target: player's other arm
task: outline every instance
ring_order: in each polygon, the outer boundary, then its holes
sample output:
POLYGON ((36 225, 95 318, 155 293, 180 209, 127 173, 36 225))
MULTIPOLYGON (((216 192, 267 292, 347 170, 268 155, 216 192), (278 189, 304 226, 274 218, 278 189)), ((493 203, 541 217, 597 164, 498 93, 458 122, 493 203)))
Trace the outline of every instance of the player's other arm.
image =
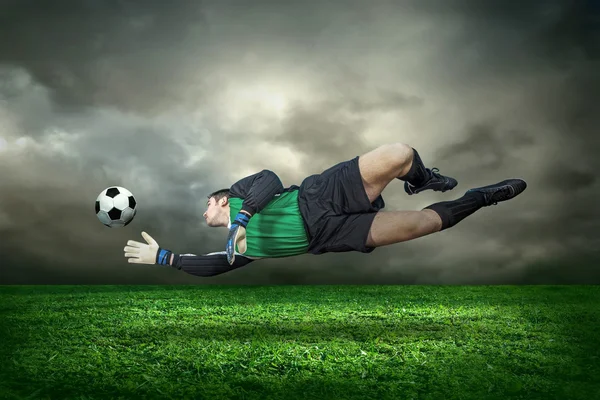
POLYGON ((283 185, 280 179, 274 172, 265 169, 258 173, 249 176, 238 181, 230 187, 230 197, 243 199, 241 208, 231 224, 227 239, 225 252, 230 265, 235 264, 235 251, 236 245, 243 254, 246 248, 245 233, 246 227, 253 215, 263 210, 273 198, 276 194, 281 193, 284 189, 283 185))
POLYGON ((222 274, 244 266, 255 260, 239 255, 238 254, 231 266, 224 251, 217 253, 211 253, 199 256, 191 254, 173 254, 171 266, 192 275, 204 277, 208 277, 222 274))
POLYGON ((283 185, 279 177, 272 171, 265 169, 258 173, 249 176, 238 181, 230 187, 230 197, 234 197, 243 199, 241 211, 251 216, 262 211, 273 198, 277 194, 281 193, 284 189, 283 185))

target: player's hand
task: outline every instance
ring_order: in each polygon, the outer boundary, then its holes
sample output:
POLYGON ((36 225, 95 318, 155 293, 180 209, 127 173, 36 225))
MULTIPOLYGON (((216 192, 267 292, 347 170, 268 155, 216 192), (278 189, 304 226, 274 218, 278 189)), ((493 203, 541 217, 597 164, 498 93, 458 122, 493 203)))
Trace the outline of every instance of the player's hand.
POLYGON ((233 265, 235 258, 235 250, 237 245, 240 254, 245 253, 247 247, 246 236, 246 227, 250 219, 250 215, 239 212, 236 218, 231 225, 228 235, 226 249, 227 259, 230 265, 233 265))
POLYGON ((161 249, 156 241, 150 235, 145 232, 140 233, 146 242, 147 243, 136 242, 138 241, 129 240, 126 247, 124 248, 125 256, 128 260, 129 263, 146 264, 159 264, 164 265, 169 264, 170 258, 172 253, 169 250, 161 249))

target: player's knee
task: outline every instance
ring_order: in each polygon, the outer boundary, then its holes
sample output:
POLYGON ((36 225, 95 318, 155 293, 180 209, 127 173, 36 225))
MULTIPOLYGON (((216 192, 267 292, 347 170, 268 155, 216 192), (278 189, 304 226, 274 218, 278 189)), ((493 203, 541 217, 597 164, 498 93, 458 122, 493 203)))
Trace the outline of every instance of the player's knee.
POLYGON ((424 216, 424 223, 427 227, 427 231, 436 232, 441 230, 443 226, 443 221, 441 216, 437 212, 432 209, 424 209, 420 211, 424 216))
POLYGON ((398 143, 386 144, 386 152, 390 158, 396 161, 399 166, 405 165, 412 162, 413 154, 414 154, 413 149, 411 146, 404 143, 398 143))

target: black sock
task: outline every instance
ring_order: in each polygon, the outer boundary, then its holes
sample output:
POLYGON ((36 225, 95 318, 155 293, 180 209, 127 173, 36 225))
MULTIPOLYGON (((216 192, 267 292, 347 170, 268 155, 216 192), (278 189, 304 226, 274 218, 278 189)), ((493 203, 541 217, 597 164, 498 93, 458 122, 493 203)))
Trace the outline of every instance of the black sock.
POLYGON ((440 217, 442 221, 442 230, 449 228, 457 224, 465 218, 481 208, 485 205, 485 199, 483 193, 473 192, 469 192, 459 199, 451 201, 446 201, 433 204, 425 208, 435 211, 440 217))
POLYGON ((396 178, 401 180, 406 181, 410 184, 417 187, 421 186, 427 182, 430 178, 430 174, 426 169, 417 151, 413 149, 414 154, 412 164, 410 169, 406 175, 396 178))

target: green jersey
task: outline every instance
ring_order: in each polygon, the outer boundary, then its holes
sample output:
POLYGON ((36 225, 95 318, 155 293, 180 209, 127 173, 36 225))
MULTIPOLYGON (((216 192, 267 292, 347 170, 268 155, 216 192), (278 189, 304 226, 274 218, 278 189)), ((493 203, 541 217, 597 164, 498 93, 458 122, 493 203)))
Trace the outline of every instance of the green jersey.
MULTIPOLYGON (((253 215, 246 228, 247 251, 243 254, 248 257, 261 258, 289 257, 306 253, 309 246, 309 242, 298 203, 298 190, 292 190, 278 194, 259 212, 253 215)), ((230 206, 230 220, 233 221, 242 207, 243 199, 235 197, 229 198, 230 206)))

